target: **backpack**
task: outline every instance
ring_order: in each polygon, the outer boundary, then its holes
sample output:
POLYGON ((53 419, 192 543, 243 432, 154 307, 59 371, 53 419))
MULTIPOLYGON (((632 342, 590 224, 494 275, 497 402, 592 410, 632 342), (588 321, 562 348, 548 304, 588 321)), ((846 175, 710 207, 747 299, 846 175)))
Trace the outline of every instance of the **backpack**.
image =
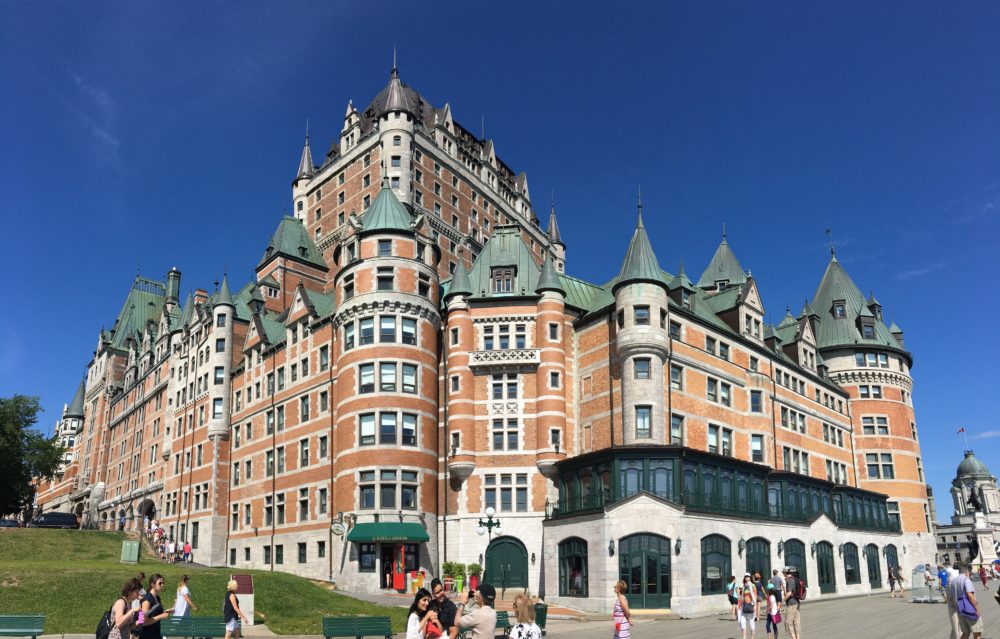
POLYGON ((751 598, 749 601, 745 596, 742 604, 741 609, 744 614, 752 614, 755 612, 755 608, 754 603, 751 598))
POLYGON ((807 587, 804 578, 796 578, 796 591, 794 594, 794 596, 797 600, 802 601, 806 599, 807 591, 807 587))
POLYGON ((100 620, 95 630, 95 635, 96 639, 107 639, 114 625, 114 620, 113 605, 104 614, 100 620))

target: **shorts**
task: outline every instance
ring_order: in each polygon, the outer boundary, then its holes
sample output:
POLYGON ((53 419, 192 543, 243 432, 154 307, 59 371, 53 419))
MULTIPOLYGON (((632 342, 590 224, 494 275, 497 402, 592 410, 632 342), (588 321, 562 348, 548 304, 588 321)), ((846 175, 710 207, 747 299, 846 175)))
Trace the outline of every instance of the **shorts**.
POLYGON ((969 634, 982 633, 984 625, 981 616, 974 621, 959 613, 959 623, 962 634, 969 634))
POLYGON ((226 630, 231 632, 240 630, 240 623, 238 619, 234 619, 226 623, 226 630))

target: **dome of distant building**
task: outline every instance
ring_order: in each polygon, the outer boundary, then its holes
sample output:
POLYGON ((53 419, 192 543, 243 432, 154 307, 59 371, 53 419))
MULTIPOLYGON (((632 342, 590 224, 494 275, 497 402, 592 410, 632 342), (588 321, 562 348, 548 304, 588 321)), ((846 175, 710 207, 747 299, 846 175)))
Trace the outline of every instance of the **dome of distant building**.
POLYGON ((958 477, 967 476, 991 476, 988 468, 979 460, 975 456, 972 450, 965 452, 965 459, 958 465, 957 474, 958 477))

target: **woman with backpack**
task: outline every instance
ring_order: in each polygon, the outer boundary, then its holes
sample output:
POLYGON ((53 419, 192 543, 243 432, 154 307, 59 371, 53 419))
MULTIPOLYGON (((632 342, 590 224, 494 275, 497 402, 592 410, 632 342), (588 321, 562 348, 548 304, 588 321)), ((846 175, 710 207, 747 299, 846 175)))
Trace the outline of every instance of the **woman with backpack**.
POLYGON ((755 638, 755 622, 757 617, 758 607, 757 588, 753 582, 749 573, 744 575, 742 584, 737 590, 740 602, 738 608, 738 623, 742 639, 748 639, 747 632, 749 630, 751 639, 755 638))
POLYGON ((128 638, 142 612, 140 608, 132 608, 132 602, 138 599, 142 584, 135 579, 130 579, 123 586, 119 597, 105 614, 98 626, 95 639, 119 639, 128 638))
POLYGON ((731 608, 731 620, 737 620, 737 610, 739 602, 739 598, 737 590, 737 584, 735 575, 731 575, 727 587, 727 595, 731 608))

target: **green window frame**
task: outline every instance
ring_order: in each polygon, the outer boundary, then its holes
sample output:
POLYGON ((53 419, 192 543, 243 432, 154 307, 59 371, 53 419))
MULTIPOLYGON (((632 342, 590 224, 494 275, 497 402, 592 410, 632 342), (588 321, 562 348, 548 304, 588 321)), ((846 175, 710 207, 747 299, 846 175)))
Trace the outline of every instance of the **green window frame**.
POLYGON ((856 584, 861 583, 861 578, 858 555, 858 547, 852 543, 846 543, 843 547, 843 556, 846 584, 856 584))
POLYGON ((559 559, 559 596, 576 597, 588 597, 588 550, 586 541, 577 537, 571 537, 560 542, 558 547, 559 559))
POLYGON ((731 566, 731 540, 721 535, 714 534, 701 538, 701 569, 702 595, 725 594, 727 580, 732 573, 731 566))

